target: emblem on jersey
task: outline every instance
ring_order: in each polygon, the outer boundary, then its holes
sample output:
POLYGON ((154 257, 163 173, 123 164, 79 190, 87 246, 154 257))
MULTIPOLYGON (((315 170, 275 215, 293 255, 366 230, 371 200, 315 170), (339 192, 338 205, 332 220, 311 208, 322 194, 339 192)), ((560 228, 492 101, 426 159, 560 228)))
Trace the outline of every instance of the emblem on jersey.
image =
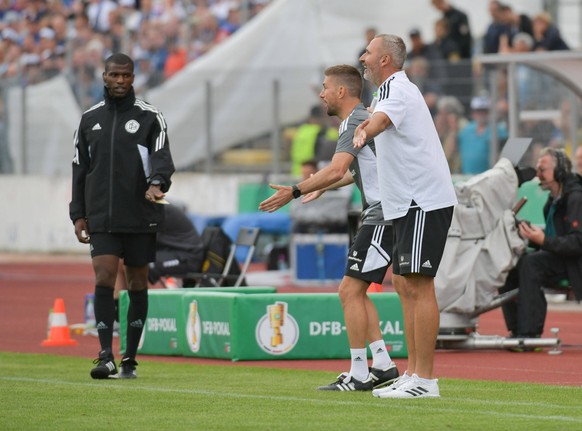
POLYGON ((129 120, 125 125, 125 128, 128 133, 132 133, 132 134, 137 132, 140 126, 140 125, 137 121, 133 120, 129 120))

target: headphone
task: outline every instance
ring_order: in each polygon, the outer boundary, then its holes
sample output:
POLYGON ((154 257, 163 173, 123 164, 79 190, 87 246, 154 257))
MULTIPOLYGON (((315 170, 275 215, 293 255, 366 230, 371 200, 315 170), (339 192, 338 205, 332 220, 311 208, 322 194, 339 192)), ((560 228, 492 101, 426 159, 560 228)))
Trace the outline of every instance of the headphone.
POLYGON ((565 153, 561 150, 555 150, 551 152, 553 152, 556 160, 556 165, 554 169, 554 177, 555 181, 561 184, 564 182, 567 176, 568 172, 566 157, 565 153))

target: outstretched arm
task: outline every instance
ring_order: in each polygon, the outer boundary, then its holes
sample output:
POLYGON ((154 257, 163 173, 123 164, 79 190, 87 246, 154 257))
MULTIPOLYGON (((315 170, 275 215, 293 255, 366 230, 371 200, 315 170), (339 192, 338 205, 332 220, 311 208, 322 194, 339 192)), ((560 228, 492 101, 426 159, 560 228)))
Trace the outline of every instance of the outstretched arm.
MULTIPOLYGON (((297 186, 303 195, 319 190, 323 189, 334 184, 343 179, 354 157, 351 153, 344 152, 335 153, 330 164, 319 171, 309 178, 297 184, 297 186)), ((291 186, 275 185, 269 185, 278 192, 272 196, 259 204, 259 211, 273 212, 290 202, 293 198, 291 186)))
POLYGON ((360 124, 355 131, 353 141, 354 147, 360 148, 364 146, 367 141, 374 138, 392 124, 390 119, 384 112, 375 112, 371 117, 360 124))
POLYGON ((331 185, 320 190, 308 193, 302 198, 302 203, 304 204, 315 200, 321 196, 325 191, 330 190, 334 190, 345 186, 353 183, 354 181, 353 176, 349 170, 345 173, 344 177, 337 182, 331 185))

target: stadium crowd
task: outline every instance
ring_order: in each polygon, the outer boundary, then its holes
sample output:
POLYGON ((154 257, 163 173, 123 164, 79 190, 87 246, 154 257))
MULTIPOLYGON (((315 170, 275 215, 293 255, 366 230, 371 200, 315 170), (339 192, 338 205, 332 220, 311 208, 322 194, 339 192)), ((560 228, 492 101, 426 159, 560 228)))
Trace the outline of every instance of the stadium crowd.
POLYGON ((138 94, 156 86, 227 38, 263 9, 272 0, 250 0, 246 2, 227 0, 0 0, 0 78, 3 82, 38 83, 62 73, 67 75, 82 108, 90 107, 102 97, 102 60, 115 52, 125 51, 136 60, 136 77, 134 86, 138 94))
MULTIPOLYGON (((498 145, 499 151, 508 136, 508 95, 509 89, 507 70, 503 70, 498 78, 497 99, 494 106, 489 94, 488 69, 474 60, 475 53, 510 55, 517 53, 570 50, 550 14, 544 11, 531 16, 515 11, 511 5, 494 0, 489 1, 490 22, 483 38, 473 38, 468 16, 446 0, 432 0, 433 6, 443 14, 435 23, 433 41, 426 43, 420 30, 413 27, 409 33, 409 49, 405 68, 410 79, 420 88, 431 111, 452 173, 477 174, 490 167, 490 145, 498 145), (494 108, 497 118, 491 121, 489 114, 494 108), (491 144, 492 136, 497 136, 497 141, 491 144)), ((564 148, 568 155, 572 155, 573 146, 569 129, 571 106, 563 87, 557 86, 551 78, 534 71, 528 66, 518 64, 516 70, 518 78, 518 105, 521 110, 549 110, 562 113, 559 117, 520 122, 519 135, 534 138, 529 157, 534 164, 540 149, 546 146, 564 148)))
MULTIPOLYGON (((102 60, 114 52, 127 52, 136 62, 135 91, 143 97, 148 89, 158 86, 189 63, 196 60, 234 33, 273 0, 0 0, 0 82, 3 86, 33 84, 61 74, 66 75, 81 108, 86 110, 102 97, 102 60)), ((421 90, 432 113, 453 173, 474 174, 489 164, 489 126, 486 120, 492 103, 487 94, 486 70, 474 61, 476 54, 495 53, 505 54, 570 49, 547 11, 532 16, 515 11, 510 5, 494 0, 489 2, 490 23, 483 37, 475 37, 466 13, 445 0, 431 0, 433 6, 441 15, 435 23, 433 35, 423 35, 412 23, 406 42, 409 48, 405 69, 409 77, 421 90)), ((530 104, 543 102, 544 106, 536 107, 564 112, 559 119, 524 122, 519 133, 533 135, 541 146, 562 146, 572 156, 572 141, 570 137, 571 103, 545 79, 526 66, 518 68, 520 108, 536 109, 530 104)), ((501 75, 496 106, 499 146, 504 141, 508 111, 506 77, 501 75)), ((373 89, 366 88, 370 94, 363 94, 363 101, 371 100, 373 89)), ((382 33, 383 29, 367 28, 366 33, 382 33)), ((314 158, 314 154, 306 154, 305 159, 314 158)), ((297 167, 304 160, 295 160, 297 167)))

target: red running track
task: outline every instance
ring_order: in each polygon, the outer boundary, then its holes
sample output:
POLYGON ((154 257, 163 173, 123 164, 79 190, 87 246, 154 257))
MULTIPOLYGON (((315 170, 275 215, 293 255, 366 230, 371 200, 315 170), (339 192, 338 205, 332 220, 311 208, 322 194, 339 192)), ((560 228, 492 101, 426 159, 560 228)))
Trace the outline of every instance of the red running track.
MULTIPOLYGON (((0 256, 0 351, 69 355, 95 359, 99 350, 97 337, 72 334, 80 345, 69 347, 44 347, 40 345, 47 335, 48 312, 56 298, 64 298, 68 324, 84 322, 84 295, 93 291, 93 273, 88 258, 60 256, 27 257, 0 256)), ((582 305, 570 303, 549 308, 544 337, 553 337, 548 328, 558 327, 563 345, 561 355, 550 355, 547 348, 544 352, 515 353, 503 350, 438 350, 435 359, 435 375, 440 378, 455 378, 540 383, 554 385, 582 386, 582 305)), ((338 373, 349 369, 349 360, 285 360, 229 362, 225 360, 156 356, 143 356, 142 360, 168 361, 201 364, 223 364, 322 370, 338 373)), ((479 322, 479 332, 484 335, 507 335, 500 310, 494 310, 481 316, 479 322)), ((278 290, 286 292, 308 292, 310 288, 287 285, 278 290)), ((406 359, 395 359, 400 370, 406 369, 406 359)), ((313 290, 333 292, 335 288, 319 288, 313 290)))

